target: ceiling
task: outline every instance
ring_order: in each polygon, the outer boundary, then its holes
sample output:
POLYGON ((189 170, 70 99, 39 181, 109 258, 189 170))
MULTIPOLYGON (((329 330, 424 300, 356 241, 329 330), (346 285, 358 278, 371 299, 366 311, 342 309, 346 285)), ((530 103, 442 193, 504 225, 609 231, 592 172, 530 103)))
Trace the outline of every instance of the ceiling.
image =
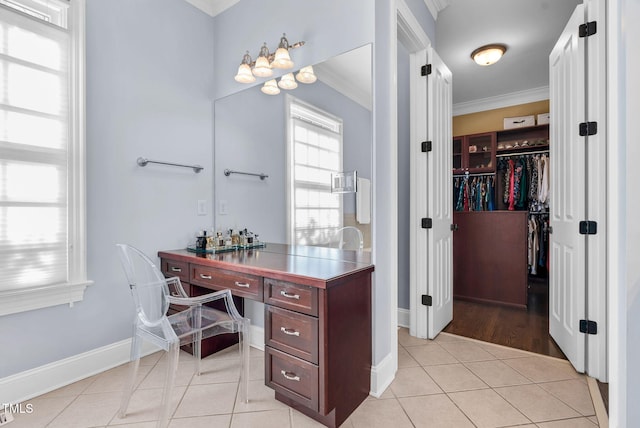
POLYGON ((436 28, 436 38, 437 52, 453 73, 453 94, 454 114, 457 108, 459 115, 466 105, 468 112, 476 105, 486 104, 486 101, 518 93, 548 99, 549 72, 547 58, 575 7, 582 0, 449 0, 449 5, 438 13, 436 28), (471 52, 480 46, 493 43, 503 43, 509 48, 499 63, 489 66, 477 66, 470 57, 471 52))

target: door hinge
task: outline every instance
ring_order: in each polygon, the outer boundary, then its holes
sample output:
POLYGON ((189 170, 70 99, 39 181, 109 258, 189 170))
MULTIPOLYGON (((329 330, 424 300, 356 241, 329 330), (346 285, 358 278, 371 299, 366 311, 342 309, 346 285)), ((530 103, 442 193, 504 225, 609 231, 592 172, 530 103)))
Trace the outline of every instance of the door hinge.
POLYGON ((595 321, 585 320, 580 320, 579 329, 580 332, 583 333, 595 335, 597 334, 597 324, 595 321))
POLYGON ((432 142, 430 141, 425 141, 421 143, 421 151, 424 152, 431 152, 432 150, 432 142))
POLYGON ((579 135, 582 136, 594 135, 597 134, 597 122, 584 122, 579 124, 579 135))
POLYGON ((422 218, 421 221, 421 227, 425 229, 431 229, 432 227, 432 219, 430 218, 422 218))
POLYGON ((579 37, 587 37, 596 34, 597 28, 596 21, 592 21, 584 24, 579 25, 579 37))
POLYGON ((431 74, 432 72, 432 68, 431 64, 426 64, 421 67, 421 76, 426 76, 431 74))
POLYGON ((450 226, 450 230, 453 231, 457 231, 458 229, 458 225, 456 224, 451 224, 450 226))
POLYGON ((428 306, 432 306, 432 296, 428 295, 422 295, 422 305, 428 306))
POLYGON ((593 221, 581 221, 579 224, 579 233, 583 235, 592 235, 597 234, 597 222, 593 221))

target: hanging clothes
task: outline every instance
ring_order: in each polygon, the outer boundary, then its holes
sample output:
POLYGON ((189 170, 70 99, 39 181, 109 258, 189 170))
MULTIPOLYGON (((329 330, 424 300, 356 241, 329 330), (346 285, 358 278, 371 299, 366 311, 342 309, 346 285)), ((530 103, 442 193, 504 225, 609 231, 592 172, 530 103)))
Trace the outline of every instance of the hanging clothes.
POLYGON ((487 175, 473 176, 471 177, 467 175, 454 177, 453 188, 454 193, 453 198, 455 211, 491 211, 495 209, 494 196, 495 187, 493 173, 487 175))

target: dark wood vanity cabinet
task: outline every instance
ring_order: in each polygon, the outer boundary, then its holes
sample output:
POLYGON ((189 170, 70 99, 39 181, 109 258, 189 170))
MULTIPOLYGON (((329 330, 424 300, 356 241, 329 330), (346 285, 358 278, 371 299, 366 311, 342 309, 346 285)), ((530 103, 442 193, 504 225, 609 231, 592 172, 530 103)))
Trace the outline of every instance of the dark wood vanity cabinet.
POLYGON ((201 290, 216 290, 229 288, 235 296, 265 302, 265 384, 275 390, 275 398, 329 427, 338 427, 369 396, 372 354, 371 283, 372 265, 356 256, 350 260, 327 259, 326 250, 273 244, 268 244, 265 250, 253 251, 241 260, 226 254, 199 256, 180 250, 159 252, 164 275, 180 276, 184 283, 201 290))

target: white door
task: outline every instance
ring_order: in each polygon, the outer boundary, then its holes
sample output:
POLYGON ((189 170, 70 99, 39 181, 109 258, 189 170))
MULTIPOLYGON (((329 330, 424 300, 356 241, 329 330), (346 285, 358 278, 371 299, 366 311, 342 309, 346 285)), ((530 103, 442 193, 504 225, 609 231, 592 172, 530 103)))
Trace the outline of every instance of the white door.
POLYGON ((578 124, 585 121, 585 85, 584 38, 579 37, 578 30, 580 24, 584 23, 584 9, 582 5, 578 5, 550 55, 550 157, 551 161, 550 220, 552 231, 550 238, 550 270, 549 323, 550 333, 577 371, 585 372, 585 335, 579 332, 579 321, 585 318, 585 236, 578 233, 580 221, 585 220, 585 138, 580 136, 578 124))
POLYGON ((428 313, 428 338, 434 339, 453 318, 453 284, 452 280, 453 234, 451 230, 452 218, 452 108, 452 74, 434 50, 428 48, 428 60, 431 65, 431 73, 428 77, 427 106, 428 141, 432 141, 432 151, 427 154, 427 182, 430 188, 427 195, 428 205, 428 215, 432 220, 432 228, 427 230, 428 295, 432 297, 432 305, 427 307, 428 313))
POLYGON ((452 152, 452 74, 433 49, 429 48, 412 56, 412 70, 418 70, 420 58, 430 65, 430 75, 412 78, 411 99, 412 122, 419 124, 412 135, 411 172, 411 220, 412 224, 411 253, 412 311, 410 334, 423 338, 434 339, 453 318, 452 261, 452 194, 451 190, 452 152), (423 295, 429 301, 428 305, 423 304, 423 295), (423 152, 430 142, 430 151, 423 152))

